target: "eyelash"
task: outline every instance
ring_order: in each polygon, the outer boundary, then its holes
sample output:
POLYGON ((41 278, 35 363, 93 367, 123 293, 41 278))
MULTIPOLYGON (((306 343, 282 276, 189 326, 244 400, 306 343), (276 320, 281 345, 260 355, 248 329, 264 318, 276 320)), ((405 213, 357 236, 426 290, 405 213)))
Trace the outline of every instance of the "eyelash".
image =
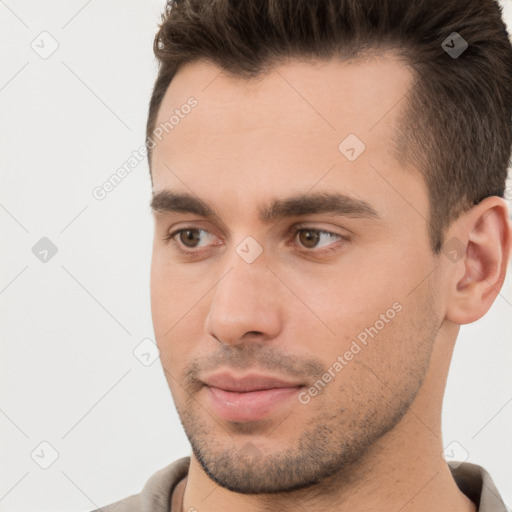
MULTIPOLYGON (((185 254, 190 255, 194 254, 197 255, 209 249, 197 250, 193 250, 183 249, 179 242, 175 238, 182 232, 191 230, 208 232, 207 230, 200 228, 189 226, 170 233, 163 237, 166 243, 171 243, 178 247, 178 250, 185 254)), ((288 235, 293 234, 293 241, 299 232, 306 231, 310 231, 320 234, 332 235, 333 237, 338 237, 345 242, 349 241, 349 237, 336 233, 304 225, 295 225, 288 231, 288 235)), ((300 249, 301 252, 312 254, 312 253, 322 255, 331 252, 335 252, 338 248, 328 247, 320 250, 310 249, 300 249)))

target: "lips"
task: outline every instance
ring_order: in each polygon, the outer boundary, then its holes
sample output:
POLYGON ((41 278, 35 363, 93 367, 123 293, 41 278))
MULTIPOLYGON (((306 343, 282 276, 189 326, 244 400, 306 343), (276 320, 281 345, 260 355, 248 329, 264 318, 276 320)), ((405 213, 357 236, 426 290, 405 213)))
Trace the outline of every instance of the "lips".
POLYGON ((281 413, 289 406, 296 404, 296 400, 292 400, 303 386, 302 383, 283 380, 277 377, 259 374, 250 374, 240 377, 236 377, 228 373, 219 373, 203 379, 206 392, 206 399, 213 410, 217 415, 228 421, 241 422, 257 421, 265 418, 277 411, 281 413))
POLYGON ((248 374, 238 378, 233 375, 225 372, 212 375, 202 380, 205 384, 211 387, 222 389, 226 391, 236 392, 240 393, 278 388, 292 388, 301 386, 304 384, 299 382, 286 381, 274 376, 269 376, 261 374, 248 374))

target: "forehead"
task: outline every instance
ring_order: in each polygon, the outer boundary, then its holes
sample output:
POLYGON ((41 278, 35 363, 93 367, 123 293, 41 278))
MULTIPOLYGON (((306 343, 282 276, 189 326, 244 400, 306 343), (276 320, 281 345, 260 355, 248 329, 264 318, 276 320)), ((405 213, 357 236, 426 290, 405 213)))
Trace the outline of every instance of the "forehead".
POLYGON ((362 131, 373 130, 377 124, 390 125, 399 110, 394 108, 411 88, 413 77, 410 68, 392 52, 388 52, 355 60, 341 61, 332 59, 327 61, 291 59, 272 66, 270 72, 248 79, 231 75, 208 60, 193 61, 182 65, 169 86, 157 115, 157 125, 166 122, 175 111, 184 105, 191 96, 197 98, 201 115, 186 123, 180 123, 173 128, 174 135, 179 135, 182 139, 193 137, 193 128, 230 127, 245 130, 269 124, 287 128, 292 132, 312 131, 316 126, 327 133, 338 132, 338 136, 348 129, 362 131), (311 122, 310 126, 297 125, 296 119, 311 122))
POLYGON ((153 150, 152 171, 155 191, 168 187, 184 189, 185 179, 194 186, 193 192, 204 197, 213 197, 221 184, 229 185, 234 194, 243 190, 261 198, 272 191, 285 187, 291 192, 304 192, 321 179, 326 187, 343 184, 342 191, 358 195, 375 181, 375 170, 390 169, 396 172, 398 165, 392 154, 390 141, 395 125, 413 83, 413 75, 408 66, 391 53, 353 61, 308 61, 291 60, 273 65, 271 71, 253 79, 233 77, 209 61, 195 61, 182 66, 168 88, 157 116, 156 126, 167 126, 153 150), (356 135, 365 148, 358 160, 350 161, 341 153, 340 144, 352 134, 356 135), (183 107, 191 103, 191 97, 196 102, 193 108, 183 107), (336 173, 328 173, 335 166, 336 173), (174 116, 172 126, 168 121, 174 116))

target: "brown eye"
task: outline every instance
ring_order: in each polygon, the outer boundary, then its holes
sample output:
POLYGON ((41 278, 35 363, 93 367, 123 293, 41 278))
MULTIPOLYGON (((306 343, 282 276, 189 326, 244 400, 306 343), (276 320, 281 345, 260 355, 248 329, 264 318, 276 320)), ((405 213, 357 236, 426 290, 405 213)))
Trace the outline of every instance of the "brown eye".
POLYGON ((299 232, 299 239, 301 244, 305 247, 309 249, 314 248, 317 244, 320 238, 320 231, 308 229, 304 229, 299 232))
MULTIPOLYGON (((185 254, 198 254, 208 249, 208 244, 204 245, 209 239, 212 240, 215 238, 211 233, 203 229, 192 227, 186 227, 182 229, 179 229, 164 236, 164 241, 173 245, 173 247, 185 254)), ((219 244, 214 243, 209 245, 212 247, 219 244)))
POLYGON ((294 235, 295 245, 299 246, 302 251, 309 254, 316 254, 321 255, 338 251, 345 243, 349 241, 348 237, 340 234, 308 226, 299 225, 294 227, 294 235))
POLYGON ((184 229, 178 233, 180 241, 185 247, 192 248, 196 248, 195 242, 198 242, 200 238, 199 235, 200 230, 196 229, 184 229))

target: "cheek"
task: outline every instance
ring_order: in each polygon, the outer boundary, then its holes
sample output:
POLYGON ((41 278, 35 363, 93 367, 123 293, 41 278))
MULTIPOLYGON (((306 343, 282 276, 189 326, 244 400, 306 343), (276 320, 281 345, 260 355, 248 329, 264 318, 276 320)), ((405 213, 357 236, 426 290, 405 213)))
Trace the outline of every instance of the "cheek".
MULTIPOLYGON (((435 338, 435 321, 421 322, 418 309, 413 303, 401 304, 402 308, 387 324, 379 318, 365 321, 350 319, 351 328, 347 326, 346 334, 340 335, 337 340, 329 343, 317 343, 314 354, 324 365, 325 373, 317 378, 327 383, 324 389, 312 403, 316 410, 344 410, 351 421, 364 423, 365 419, 383 417, 412 400, 420 386, 428 369, 431 351, 435 338)), ((322 388, 322 384, 317 381, 316 386, 322 388)))
POLYGON ((150 278, 150 286, 151 308, 154 329, 156 334, 166 333, 192 307, 194 300, 197 302, 196 294, 202 291, 195 289, 193 284, 184 277, 178 266, 172 264, 170 258, 167 257, 165 249, 161 248, 154 248, 152 256, 150 278))
POLYGON ((180 366, 182 357, 179 351, 180 344, 175 340, 179 335, 181 324, 180 320, 186 312, 184 301, 188 298, 176 284, 171 266, 167 264, 165 258, 154 248, 152 258, 150 280, 151 311, 153 327, 157 345, 160 351, 160 360, 170 386, 175 386, 173 379, 177 378, 176 371, 180 366))
POLYGON ((204 337, 203 328, 207 313, 206 309, 208 304, 205 294, 211 286, 208 280, 201 282, 195 282, 193 274, 189 275, 176 265, 170 263, 170 259, 165 257, 165 250, 153 251, 150 280, 151 310, 154 331, 157 345, 160 351, 160 359, 170 386, 179 392, 179 384, 184 370, 190 362, 191 352, 204 337))
POLYGON ((172 303, 172 297, 168 290, 166 283, 168 282, 163 278, 162 273, 159 268, 158 264, 153 263, 151 268, 150 285, 150 295, 152 320, 155 333, 158 339, 167 328, 166 325, 169 321, 167 312, 172 310, 170 307, 172 303))
POLYGON ((354 370, 364 373, 368 371, 352 362, 357 361, 392 379, 407 372, 417 373, 417 369, 424 366, 428 356, 436 323, 436 313, 429 314, 425 309, 431 302, 427 281, 418 287, 424 277, 421 270, 422 262, 416 259, 416 264, 400 265, 383 259, 380 266, 361 261, 360 272, 354 269, 350 272, 333 269, 328 279, 322 279, 304 274, 295 281, 295 291, 314 314, 296 314, 298 339, 303 339, 328 370, 337 360, 338 356, 342 357, 343 373, 346 377, 354 370), (304 332, 314 334, 305 336, 304 332), (385 269, 390 269, 386 274, 385 269))
POLYGON ((380 316, 390 310, 388 315, 392 320, 395 316, 396 310, 392 309, 394 304, 400 301, 400 290, 390 281, 383 279, 381 273, 374 275, 365 271, 365 264, 361 263, 360 267, 351 270, 331 267, 329 275, 322 276, 306 273, 294 279, 294 292, 304 302, 294 301, 295 319, 304 326, 311 325, 311 320, 315 320, 316 330, 322 338, 326 336, 334 342, 347 340, 358 335, 364 328, 369 327, 379 320, 380 316), (308 307, 311 314, 304 314, 304 304, 308 307), (380 278, 380 282, 375 281, 380 278))
MULTIPOLYGON (((295 279, 297 295, 303 298, 304 302, 340 337, 355 337, 361 332, 378 322, 378 329, 385 323, 386 331, 390 323, 397 324, 407 315, 398 311, 407 304, 416 309, 428 299, 428 277, 435 264, 416 250, 411 250, 407 253, 398 250, 396 246, 387 245, 382 247, 378 255, 371 251, 355 250, 337 266, 333 266, 316 274, 305 273, 295 279), (396 256, 400 252, 400 259, 396 256)), ((417 315, 426 315, 421 310, 417 310, 417 315)))

